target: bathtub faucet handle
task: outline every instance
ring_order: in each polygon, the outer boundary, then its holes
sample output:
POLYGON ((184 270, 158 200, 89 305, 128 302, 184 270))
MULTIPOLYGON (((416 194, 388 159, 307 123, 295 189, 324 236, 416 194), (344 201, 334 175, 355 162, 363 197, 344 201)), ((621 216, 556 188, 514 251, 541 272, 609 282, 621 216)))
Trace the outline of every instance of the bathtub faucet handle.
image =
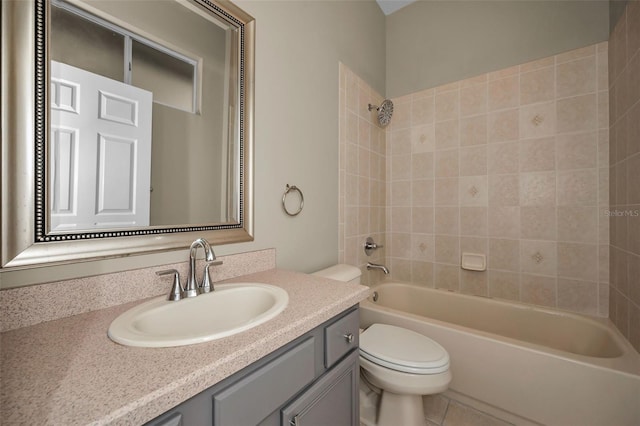
POLYGON ((380 244, 375 243, 375 242, 372 237, 367 237, 367 238, 364 244, 364 249, 366 256, 370 256, 373 251, 379 248, 383 248, 384 246, 380 244))

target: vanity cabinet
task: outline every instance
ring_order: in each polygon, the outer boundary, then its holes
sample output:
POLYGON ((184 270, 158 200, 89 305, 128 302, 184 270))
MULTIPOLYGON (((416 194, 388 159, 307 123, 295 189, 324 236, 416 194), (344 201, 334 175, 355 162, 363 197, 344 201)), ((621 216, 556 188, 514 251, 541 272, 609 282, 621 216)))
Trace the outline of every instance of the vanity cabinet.
POLYGON ((149 422, 146 426, 199 426, 203 425, 222 426, 306 426, 311 425, 354 426, 359 424, 358 383, 359 372, 358 357, 359 315, 356 305, 254 363, 149 422))

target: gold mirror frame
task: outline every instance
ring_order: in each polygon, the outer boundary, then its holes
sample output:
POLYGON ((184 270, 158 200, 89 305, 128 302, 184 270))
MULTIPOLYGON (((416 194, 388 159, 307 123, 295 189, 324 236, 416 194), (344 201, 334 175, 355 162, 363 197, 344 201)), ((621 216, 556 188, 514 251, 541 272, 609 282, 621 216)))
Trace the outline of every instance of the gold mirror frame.
POLYGON ((49 87, 47 41, 47 18, 49 5, 47 0, 8 0, 1 3, 1 91, 2 134, 0 157, 1 170, 0 185, 0 210, 1 234, 0 259, 2 268, 24 268, 165 251, 186 248, 195 238, 204 237, 215 245, 226 244, 253 240, 253 172, 255 19, 228 1, 192 0, 198 5, 239 27, 241 38, 241 107, 240 132, 241 136, 240 175, 240 221, 236 224, 204 224, 173 227, 151 227, 140 229, 87 232, 72 234, 47 234, 46 225, 48 204, 45 184, 48 131, 48 98, 49 87))

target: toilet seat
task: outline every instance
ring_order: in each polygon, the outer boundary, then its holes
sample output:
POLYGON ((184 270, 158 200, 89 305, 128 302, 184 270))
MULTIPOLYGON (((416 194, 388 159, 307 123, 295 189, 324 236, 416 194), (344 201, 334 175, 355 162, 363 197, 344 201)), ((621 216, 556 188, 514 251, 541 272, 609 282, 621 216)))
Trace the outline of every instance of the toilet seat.
POLYGON ((410 330, 386 324, 373 324, 360 335, 360 356, 378 365, 400 372, 425 375, 443 373, 449 369, 449 356, 446 350, 436 342, 425 336, 410 330))

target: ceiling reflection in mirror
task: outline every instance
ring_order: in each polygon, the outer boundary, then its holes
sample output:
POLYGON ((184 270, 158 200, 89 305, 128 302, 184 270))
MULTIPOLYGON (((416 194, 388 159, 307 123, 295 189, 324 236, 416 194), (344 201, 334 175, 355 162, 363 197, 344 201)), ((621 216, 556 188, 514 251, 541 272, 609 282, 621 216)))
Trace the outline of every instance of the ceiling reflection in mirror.
POLYGON ((49 52, 49 138, 46 151, 45 198, 47 224, 43 229, 42 241, 57 240, 56 235, 65 235, 65 239, 112 236, 141 235, 191 227, 215 226, 230 227, 242 225, 242 124, 243 65, 241 52, 242 26, 216 15, 200 5, 185 1, 143 2, 89 1, 85 2, 53 0, 50 6, 49 52))

